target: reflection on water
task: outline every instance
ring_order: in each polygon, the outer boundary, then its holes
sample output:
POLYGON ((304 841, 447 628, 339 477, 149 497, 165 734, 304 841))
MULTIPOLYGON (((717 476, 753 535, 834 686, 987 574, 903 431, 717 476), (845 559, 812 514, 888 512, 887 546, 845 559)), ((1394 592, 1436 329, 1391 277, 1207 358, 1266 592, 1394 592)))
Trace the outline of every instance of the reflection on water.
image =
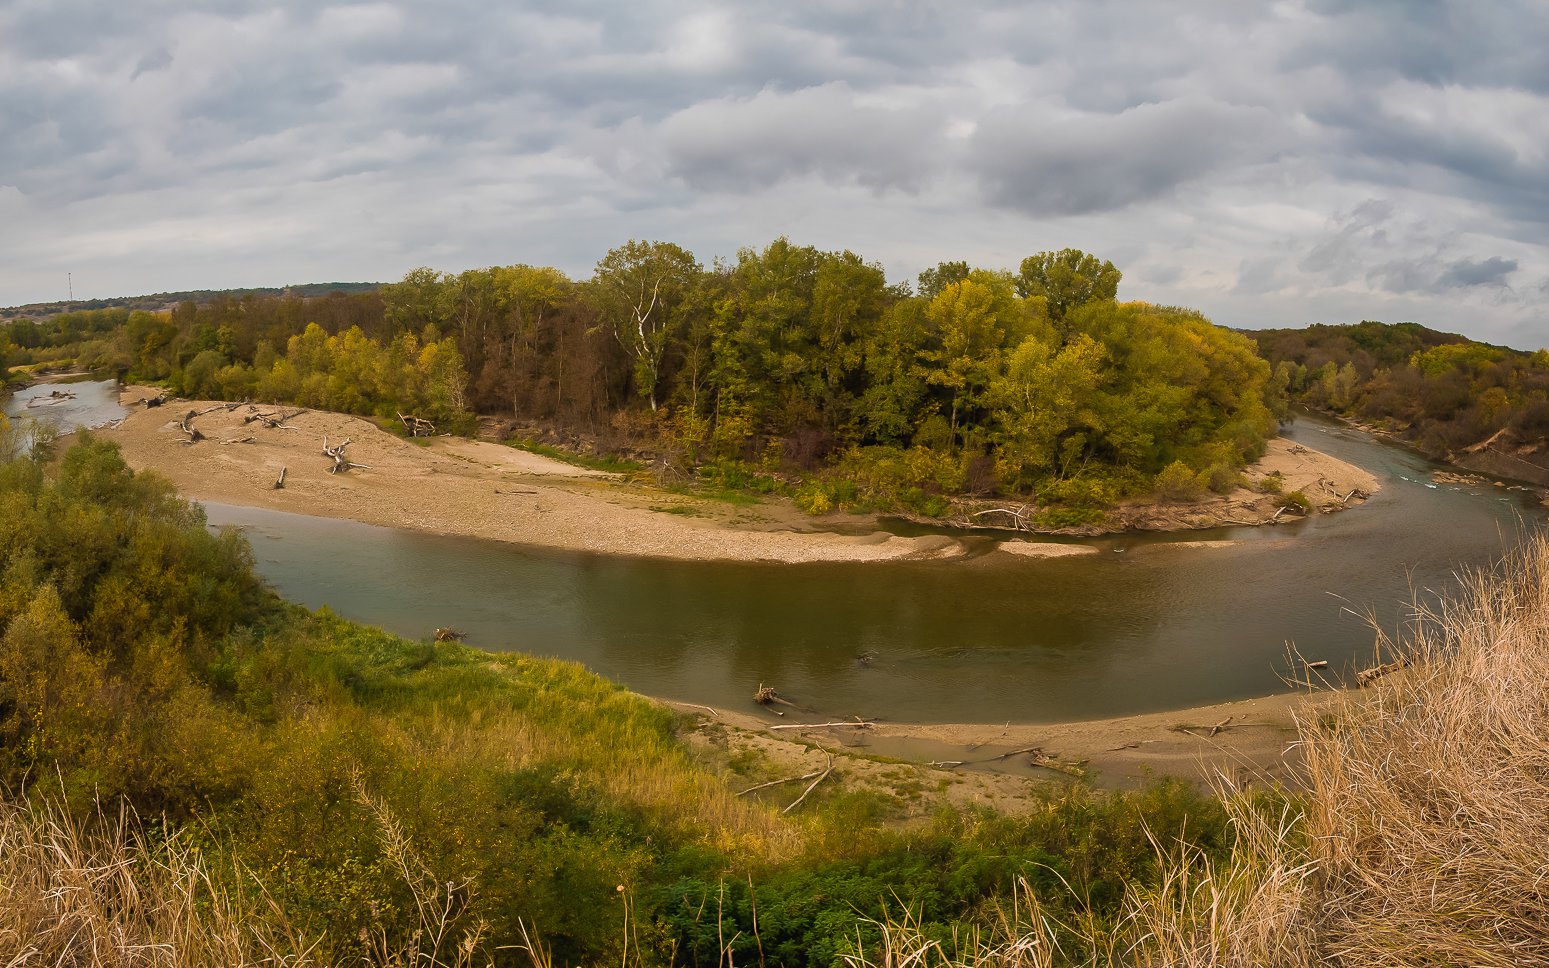
POLYGON ((913 721, 1026 722, 1121 715, 1267 694, 1284 688, 1288 644, 1343 671, 1368 659, 1374 638, 1364 616, 1389 626, 1403 619, 1405 600, 1452 586, 1455 568, 1486 564, 1517 538, 1525 521, 1541 522, 1543 513, 1506 491, 1430 486, 1427 462, 1406 451, 1330 425, 1302 419, 1290 436, 1373 471, 1384 489, 1361 508, 1275 528, 1236 528, 1179 535, 1124 535, 1092 540, 1100 555, 1034 560, 999 553, 949 561, 790 565, 661 561, 565 553, 210 504, 211 522, 239 524, 250 532, 261 573, 286 597, 419 638, 446 624, 465 629, 473 645, 571 658, 644 693, 715 705, 745 706, 760 682, 825 715, 860 715, 913 721), (1231 547, 1189 550, 1168 544, 1202 538, 1235 540, 1231 547))

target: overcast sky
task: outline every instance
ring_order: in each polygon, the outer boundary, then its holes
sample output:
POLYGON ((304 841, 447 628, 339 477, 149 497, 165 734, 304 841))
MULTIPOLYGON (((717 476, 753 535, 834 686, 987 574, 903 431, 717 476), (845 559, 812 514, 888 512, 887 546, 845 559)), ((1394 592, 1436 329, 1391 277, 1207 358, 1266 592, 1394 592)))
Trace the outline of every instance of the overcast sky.
POLYGON ((1528 349, 1549 344, 1549 8, 1544 2, 1159 2, 952 3, 775 0, 713 6, 657 0, 610 3, 417 0, 356 4, 154 0, 0 0, 0 305, 64 298, 69 272, 78 298, 188 289, 396 279, 421 264, 448 271, 510 262, 551 265, 583 278, 607 249, 633 237, 678 241, 706 263, 781 236, 881 262, 896 282, 944 259, 1011 268, 1030 252, 1073 246, 1108 257, 1125 272, 1120 296, 1193 306, 1234 327, 1404 319, 1528 349))

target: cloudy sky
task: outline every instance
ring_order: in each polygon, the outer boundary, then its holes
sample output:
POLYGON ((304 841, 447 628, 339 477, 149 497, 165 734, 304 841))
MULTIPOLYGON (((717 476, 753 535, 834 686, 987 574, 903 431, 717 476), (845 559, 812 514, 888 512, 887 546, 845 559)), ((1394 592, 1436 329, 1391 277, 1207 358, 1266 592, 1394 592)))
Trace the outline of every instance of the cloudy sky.
POLYGON ((390 280, 421 264, 445 270, 518 262, 553 265, 582 278, 608 248, 632 237, 679 241, 706 262, 776 238, 861 253, 899 282, 944 259, 1008 268, 1036 250, 1076 246, 1113 260, 1125 273, 1121 297, 1196 306, 1227 326, 1405 319, 1531 349, 1549 337, 1549 11, 1541 0, 1443 3, 1430 0, 948 3, 781 0, 737 3, 431 0, 360 3, 143 0, 0 0, 0 306, 65 297, 68 272, 78 297, 339 280, 390 280))

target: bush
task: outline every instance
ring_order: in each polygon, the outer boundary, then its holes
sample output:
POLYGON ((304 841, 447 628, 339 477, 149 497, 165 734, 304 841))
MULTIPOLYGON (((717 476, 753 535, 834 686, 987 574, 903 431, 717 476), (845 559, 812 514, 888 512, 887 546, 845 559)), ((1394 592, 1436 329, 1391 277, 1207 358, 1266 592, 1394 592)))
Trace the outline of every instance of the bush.
POLYGON ((1201 498, 1205 491, 1205 487, 1192 469, 1181 461, 1175 461, 1157 475, 1153 488, 1155 495, 1159 500, 1178 502, 1195 501, 1201 498))

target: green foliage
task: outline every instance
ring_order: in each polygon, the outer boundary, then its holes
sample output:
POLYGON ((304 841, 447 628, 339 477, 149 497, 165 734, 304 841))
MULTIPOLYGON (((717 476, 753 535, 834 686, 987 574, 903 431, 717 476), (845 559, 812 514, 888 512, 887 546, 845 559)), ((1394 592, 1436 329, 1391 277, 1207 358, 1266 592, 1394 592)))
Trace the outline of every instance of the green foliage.
POLYGON ((1094 795, 1077 788, 1036 792, 1027 812, 1013 817, 978 811, 944 813, 923 831, 886 837, 857 857, 815 858, 751 882, 689 876, 663 887, 655 901, 668 934, 688 963, 713 963, 729 944, 734 962, 824 966, 844 964, 844 956, 876 945, 875 921, 908 908, 928 936, 944 943, 967 929, 975 915, 1009 893, 1019 877, 1049 901, 1049 912, 1067 921, 1089 914, 1101 924, 1117 920, 1127 883, 1155 880, 1158 844, 1196 848, 1207 857, 1222 858, 1229 847, 1223 808, 1180 782, 1168 781, 1134 794, 1094 795))
POLYGON ((1303 514, 1312 513, 1312 504, 1301 489, 1280 494, 1280 506, 1284 508, 1297 511, 1303 514))
POLYGON ((1109 262, 1075 249, 1065 249, 1058 252, 1041 252, 1022 260, 1017 278, 1018 293, 1025 297, 1044 299, 1048 316, 1056 321, 1063 321, 1074 309, 1089 303, 1115 300, 1121 273, 1109 262))
POLYGON ((431 419, 444 431, 472 431, 475 413, 503 413, 585 432, 608 449, 660 448, 677 464, 718 476, 739 465, 808 479, 803 506, 942 509, 952 496, 996 494, 1053 501, 1071 478, 1094 477, 1076 493, 1139 493, 1161 469, 1179 460, 1219 489, 1259 450, 1290 402, 1310 381, 1337 405, 1352 397, 1350 373, 1281 367, 1272 377, 1247 342, 1189 311, 1114 301, 1121 273, 1110 263, 1071 248, 1028 256, 1013 274, 950 261, 920 273, 918 295, 888 283, 883 268, 848 250, 825 251, 781 238, 706 270, 682 247, 666 241, 632 241, 606 252, 589 280, 577 283, 553 268, 514 265, 444 273, 422 267, 376 292, 302 299, 254 294, 181 304, 169 314, 116 309, 12 323, 10 336, 28 354, 75 354, 87 366, 166 383, 183 395, 280 401, 392 419, 399 410, 431 419), (898 473, 852 456, 875 447, 939 452, 952 472, 898 473), (876 477, 841 488, 835 478, 853 471, 876 477))
POLYGON ((1181 461, 1175 461, 1157 475, 1154 486, 1155 493, 1160 499, 1168 501, 1194 501, 1202 497, 1206 489, 1194 471, 1181 461))

